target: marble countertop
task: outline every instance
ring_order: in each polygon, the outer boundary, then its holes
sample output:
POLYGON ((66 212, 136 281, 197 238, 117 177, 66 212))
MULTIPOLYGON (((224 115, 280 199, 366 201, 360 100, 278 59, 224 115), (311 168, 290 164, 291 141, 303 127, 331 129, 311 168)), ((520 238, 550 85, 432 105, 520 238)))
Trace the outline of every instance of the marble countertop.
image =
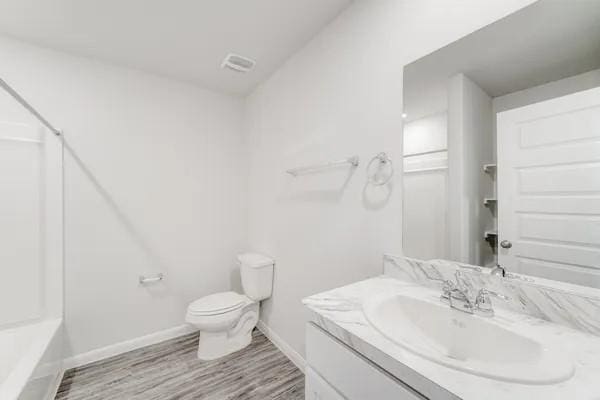
POLYGON ((570 399, 585 400, 600 399, 600 337, 526 315, 506 310, 497 310, 494 322, 509 329, 522 330, 545 342, 559 343, 563 351, 572 359, 576 369, 573 377, 563 382, 549 385, 533 385, 504 382, 477 376, 445 367, 414 354, 389 340, 368 323, 361 306, 374 295, 383 296, 418 290, 428 291, 436 295, 432 289, 386 276, 380 276, 305 298, 303 302, 310 312, 310 320, 397 378, 431 399, 451 399, 478 400, 484 397, 488 400, 503 399, 570 399))

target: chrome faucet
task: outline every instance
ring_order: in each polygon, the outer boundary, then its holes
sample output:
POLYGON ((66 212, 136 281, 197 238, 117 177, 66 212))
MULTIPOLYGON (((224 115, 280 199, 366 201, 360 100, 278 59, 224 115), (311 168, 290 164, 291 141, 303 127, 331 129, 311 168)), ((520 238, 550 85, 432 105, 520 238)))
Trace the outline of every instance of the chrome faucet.
POLYGON ((494 312, 490 298, 492 296, 506 301, 510 300, 507 296, 484 288, 480 289, 473 300, 471 293, 473 288, 470 283, 458 269, 455 274, 456 283, 449 280, 445 280, 442 289, 441 301, 448 304, 452 308, 466 313, 479 315, 485 317, 490 317, 494 316, 494 312))
POLYGON ((455 279, 456 283, 449 280, 445 280, 442 289, 443 292, 440 299, 451 307, 464 312, 473 313, 473 303, 471 299, 470 289, 471 285, 466 281, 462 273, 458 269, 455 272, 455 279))

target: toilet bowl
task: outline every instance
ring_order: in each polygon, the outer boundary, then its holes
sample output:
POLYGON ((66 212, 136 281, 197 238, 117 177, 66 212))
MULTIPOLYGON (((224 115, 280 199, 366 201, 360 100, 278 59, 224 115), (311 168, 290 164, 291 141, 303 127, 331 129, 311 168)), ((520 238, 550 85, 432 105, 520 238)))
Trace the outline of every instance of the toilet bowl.
POLYGON ((185 320, 199 329, 198 358, 202 360, 211 360, 222 357, 242 349, 250 344, 252 339, 252 332, 259 319, 259 301, 270 297, 272 290, 272 281, 274 260, 259 254, 246 253, 238 256, 238 261, 241 269, 242 285, 244 289, 245 295, 230 291, 213 294, 201 298, 191 303, 188 307, 185 320))
POLYGON ((186 317, 187 322, 197 327, 200 333, 198 352, 198 358, 204 360, 210 360, 218 358, 239 350, 251 343, 251 334, 258 321, 259 315, 259 303, 251 300, 246 296, 233 292, 223 292, 204 297, 190 304, 186 317))

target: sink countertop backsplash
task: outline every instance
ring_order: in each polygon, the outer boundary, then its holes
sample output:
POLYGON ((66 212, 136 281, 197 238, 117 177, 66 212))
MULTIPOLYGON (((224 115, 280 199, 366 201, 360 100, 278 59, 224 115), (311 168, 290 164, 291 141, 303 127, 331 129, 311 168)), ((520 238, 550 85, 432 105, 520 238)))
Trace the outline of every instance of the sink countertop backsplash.
POLYGON ((509 301, 493 300, 494 307, 504 308, 541 319, 559 324, 591 334, 600 336, 600 290, 554 281, 515 274, 511 274, 506 278, 490 275, 488 269, 444 260, 432 260, 426 261, 391 255, 384 255, 384 274, 399 279, 428 287, 441 289, 441 282, 434 279, 439 278, 454 280, 454 272, 460 268, 463 273, 471 282, 475 290, 485 288, 499 292, 509 297, 509 301))

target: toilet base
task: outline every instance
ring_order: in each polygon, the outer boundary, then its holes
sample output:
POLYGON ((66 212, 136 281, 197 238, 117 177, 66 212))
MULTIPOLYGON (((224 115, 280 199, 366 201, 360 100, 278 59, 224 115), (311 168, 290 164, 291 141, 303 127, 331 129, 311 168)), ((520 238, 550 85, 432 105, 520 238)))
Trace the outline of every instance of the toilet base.
POLYGON ((221 330, 209 329, 209 326, 203 325, 200 329, 198 349, 197 355, 198 359, 207 361, 219 358, 240 350, 248 346, 252 340, 252 332, 258 322, 259 316, 259 302, 253 302, 245 306, 241 314, 235 322, 227 329, 221 330))
POLYGON ((228 338, 226 333, 200 332, 199 345, 197 355, 198 359, 208 361, 216 359, 230 354, 237 351, 241 350, 249 345, 252 340, 251 330, 250 332, 230 338, 228 338))

